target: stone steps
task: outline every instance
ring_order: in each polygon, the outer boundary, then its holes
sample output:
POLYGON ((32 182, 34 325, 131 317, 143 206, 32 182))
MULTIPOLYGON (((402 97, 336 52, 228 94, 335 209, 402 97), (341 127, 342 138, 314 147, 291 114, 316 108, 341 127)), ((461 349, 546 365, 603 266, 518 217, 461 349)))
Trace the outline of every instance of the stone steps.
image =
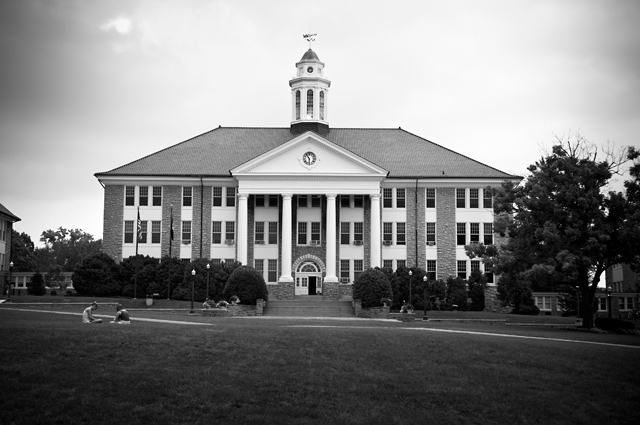
POLYGON ((354 310, 351 302, 347 301, 323 301, 321 298, 316 297, 312 298, 302 298, 294 300, 271 300, 267 301, 263 314, 265 316, 309 317, 354 317, 354 310))

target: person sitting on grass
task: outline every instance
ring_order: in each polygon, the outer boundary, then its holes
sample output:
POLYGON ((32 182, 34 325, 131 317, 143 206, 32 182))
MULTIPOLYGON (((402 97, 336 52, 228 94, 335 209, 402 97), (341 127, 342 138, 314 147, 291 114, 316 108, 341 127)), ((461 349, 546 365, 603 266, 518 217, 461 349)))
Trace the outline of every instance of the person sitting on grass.
POLYGON ((128 311, 126 309, 125 310, 121 304, 117 304, 116 307, 117 312, 113 321, 109 322, 111 323, 124 324, 130 324, 130 319, 128 311))
POLYGON ((205 302, 203 304, 203 309, 208 309, 212 308, 215 303, 211 300, 208 298, 206 298, 205 302))
POLYGON ((83 312, 82 317, 82 323, 102 323, 102 319, 97 319, 93 317, 92 312, 94 310, 98 308, 98 304, 94 301, 91 306, 87 307, 83 312))

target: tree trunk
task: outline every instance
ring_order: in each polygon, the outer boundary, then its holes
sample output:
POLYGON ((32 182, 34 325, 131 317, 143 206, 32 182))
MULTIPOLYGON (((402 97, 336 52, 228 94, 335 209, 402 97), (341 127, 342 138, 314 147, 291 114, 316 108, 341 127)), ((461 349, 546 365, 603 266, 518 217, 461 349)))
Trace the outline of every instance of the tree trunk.
POLYGON ((597 286, 600 280, 601 271, 597 270, 591 283, 589 282, 588 269, 584 268, 579 271, 579 279, 580 303, 579 307, 580 311, 580 316, 582 316, 582 327, 587 328, 594 328, 594 302, 597 286))

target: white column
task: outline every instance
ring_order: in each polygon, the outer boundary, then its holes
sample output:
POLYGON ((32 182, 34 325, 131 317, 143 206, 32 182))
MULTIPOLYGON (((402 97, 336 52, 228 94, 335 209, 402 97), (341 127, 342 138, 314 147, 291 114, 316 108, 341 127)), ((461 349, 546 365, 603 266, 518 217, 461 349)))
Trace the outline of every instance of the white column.
POLYGON ((237 257, 237 261, 247 266, 248 238, 248 194, 238 194, 238 218, 237 257))
POLYGON ((339 282, 336 273, 336 194, 327 194, 326 234, 326 271, 325 282, 339 282))
POLYGON ((282 197, 283 200, 282 205, 282 226, 281 233, 282 237, 281 248, 281 275, 278 282, 293 282, 291 271, 291 261, 292 239, 292 194, 283 194, 282 197))
POLYGON ((381 250, 380 223, 380 194, 370 194, 371 202, 371 218, 370 223, 371 227, 370 254, 371 255, 370 262, 370 268, 380 267, 381 259, 380 248, 381 250))

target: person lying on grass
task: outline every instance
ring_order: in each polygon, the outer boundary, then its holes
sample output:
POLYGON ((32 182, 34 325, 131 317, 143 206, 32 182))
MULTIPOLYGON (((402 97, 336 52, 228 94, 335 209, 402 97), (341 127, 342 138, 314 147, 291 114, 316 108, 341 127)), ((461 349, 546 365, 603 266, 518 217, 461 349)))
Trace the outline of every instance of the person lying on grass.
POLYGON ((117 312, 115 317, 113 321, 109 322, 111 323, 124 324, 130 324, 130 319, 128 311, 126 309, 125 310, 121 304, 117 304, 116 307, 117 312))
POLYGON ((102 323, 102 319, 97 319, 93 317, 92 312, 94 310, 98 308, 98 304, 94 301, 91 306, 87 307, 83 312, 82 317, 82 323, 102 323))

